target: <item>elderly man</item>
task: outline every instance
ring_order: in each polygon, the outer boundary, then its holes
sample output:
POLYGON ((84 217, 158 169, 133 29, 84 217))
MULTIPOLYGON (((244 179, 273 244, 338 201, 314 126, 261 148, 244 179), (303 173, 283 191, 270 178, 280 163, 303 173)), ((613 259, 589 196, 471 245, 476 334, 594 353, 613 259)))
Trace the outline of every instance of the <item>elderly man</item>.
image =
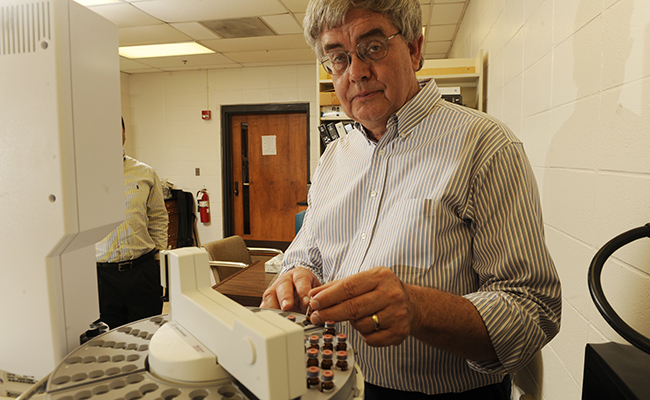
POLYGON ((536 181, 520 141, 504 124, 480 112, 443 101, 433 80, 421 89, 414 73, 422 66, 421 10, 418 0, 351 1, 347 0, 315 0, 310 3, 304 22, 305 35, 331 77, 345 113, 356 121, 354 131, 327 147, 312 180, 303 227, 285 254, 282 273, 264 295, 262 306, 303 312, 309 302, 314 311, 311 322, 338 321, 358 353, 358 361, 366 379, 366 399, 510 399, 510 374, 525 366, 535 353, 558 333, 560 323, 561 293, 558 276, 546 247, 536 181))

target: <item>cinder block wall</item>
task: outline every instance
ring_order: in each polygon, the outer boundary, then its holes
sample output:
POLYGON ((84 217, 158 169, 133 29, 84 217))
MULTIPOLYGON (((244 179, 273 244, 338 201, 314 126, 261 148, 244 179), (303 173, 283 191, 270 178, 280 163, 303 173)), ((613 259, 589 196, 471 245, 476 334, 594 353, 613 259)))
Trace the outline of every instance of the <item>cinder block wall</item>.
MULTIPOLYGON (((450 57, 474 57, 482 48, 487 62, 487 111, 507 123, 522 140, 535 170, 542 197, 547 241, 563 282, 563 317, 561 334, 515 379, 521 390, 539 399, 560 400, 581 398, 585 344, 613 341, 624 342, 606 323, 591 301, 587 285, 588 267, 597 250, 615 235, 650 222, 650 24, 650 3, 643 0, 480 0, 470 2, 450 57)), ((603 269, 603 282, 607 297, 623 319, 646 336, 650 336, 650 241, 644 238, 617 251, 603 269)))

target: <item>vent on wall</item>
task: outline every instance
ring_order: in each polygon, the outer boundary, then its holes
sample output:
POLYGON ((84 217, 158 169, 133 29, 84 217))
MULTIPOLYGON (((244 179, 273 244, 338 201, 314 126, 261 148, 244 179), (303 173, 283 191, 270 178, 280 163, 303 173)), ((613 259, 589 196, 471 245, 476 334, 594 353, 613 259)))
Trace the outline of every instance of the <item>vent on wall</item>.
POLYGON ((51 40, 50 11, 50 3, 46 1, 28 4, 14 5, 9 5, 0 7, 0 55, 6 55, 26 53, 31 53, 36 51, 37 46, 47 47, 47 43, 43 40, 51 40))

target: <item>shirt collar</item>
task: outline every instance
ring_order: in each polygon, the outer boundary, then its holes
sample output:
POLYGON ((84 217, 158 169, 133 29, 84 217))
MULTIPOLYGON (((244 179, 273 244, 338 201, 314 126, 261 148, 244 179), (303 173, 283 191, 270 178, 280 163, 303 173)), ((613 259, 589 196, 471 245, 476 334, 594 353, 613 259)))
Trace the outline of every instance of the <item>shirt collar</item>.
MULTIPOLYGON (((386 140, 390 142, 397 132, 402 139, 406 138, 411 132, 431 111, 434 105, 441 99, 441 95, 437 85, 432 78, 417 94, 396 112, 390 116, 387 125, 387 131, 380 141, 386 140)), ((362 132, 368 141, 374 143, 369 139, 364 127, 356 121, 353 126, 362 132)))

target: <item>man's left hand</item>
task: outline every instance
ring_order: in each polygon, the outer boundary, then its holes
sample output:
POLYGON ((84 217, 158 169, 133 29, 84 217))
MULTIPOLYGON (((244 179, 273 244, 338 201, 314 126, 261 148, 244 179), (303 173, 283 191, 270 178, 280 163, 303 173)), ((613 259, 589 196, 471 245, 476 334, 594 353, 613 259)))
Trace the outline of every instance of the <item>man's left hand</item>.
POLYGON ((328 320, 339 321, 349 321, 368 345, 375 347, 398 345, 406 339, 419 323, 419 313, 408 288, 391 270, 385 267, 376 267, 340 280, 330 282, 322 286, 313 289, 308 293, 311 297, 311 306, 315 310, 311 317, 312 324, 321 324, 328 320))

